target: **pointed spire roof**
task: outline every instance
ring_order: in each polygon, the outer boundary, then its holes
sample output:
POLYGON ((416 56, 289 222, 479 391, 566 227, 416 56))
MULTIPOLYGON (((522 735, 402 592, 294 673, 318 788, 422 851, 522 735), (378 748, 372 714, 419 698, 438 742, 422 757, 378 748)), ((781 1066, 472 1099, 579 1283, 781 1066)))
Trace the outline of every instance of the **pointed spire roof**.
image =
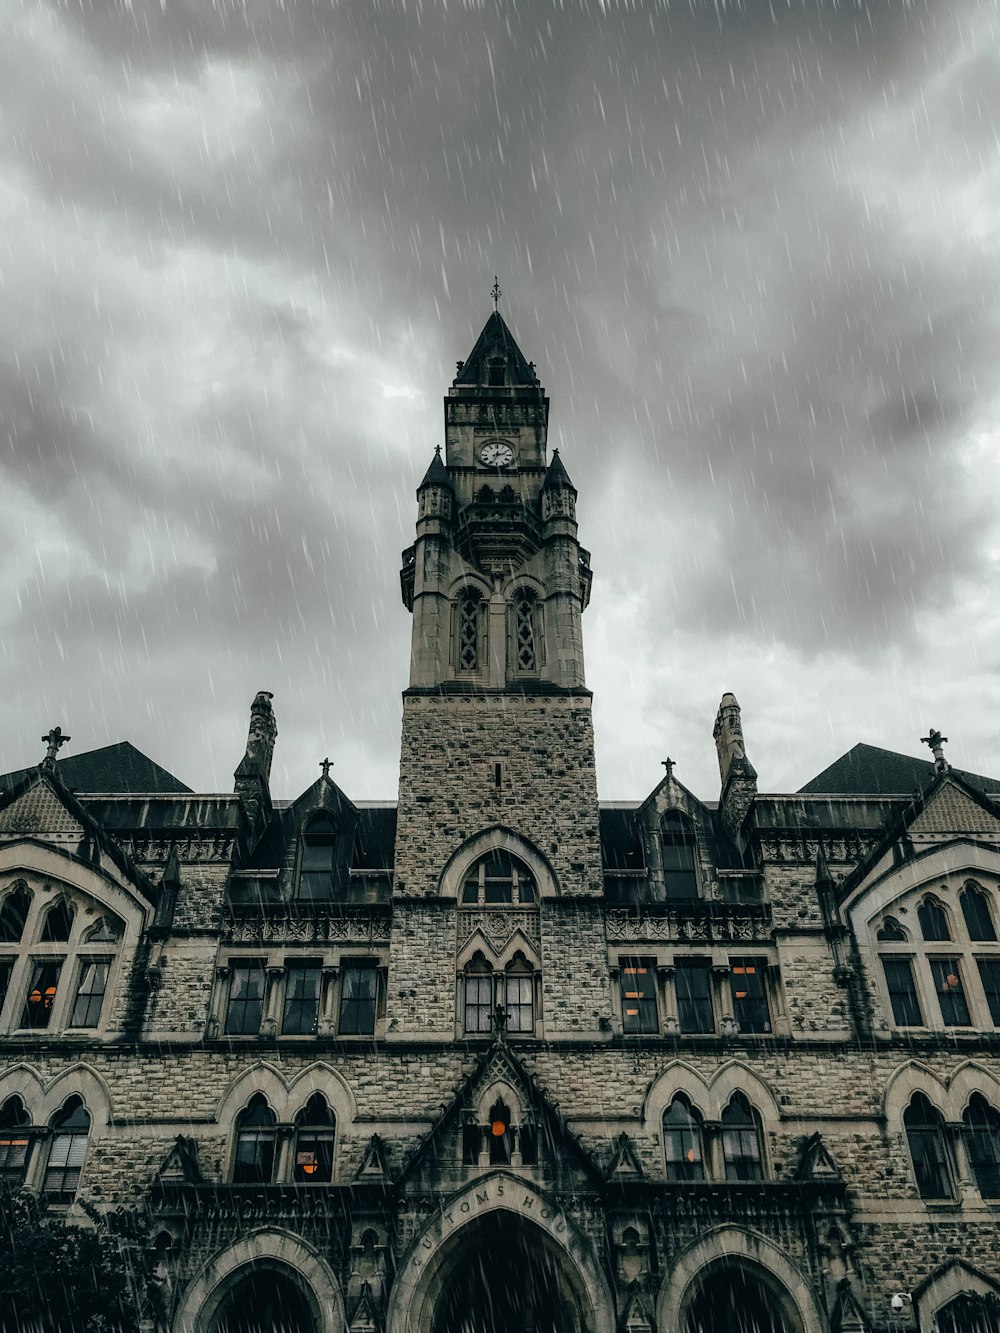
POLYGON ((576 490, 560 457, 559 450, 555 448, 543 484, 543 489, 567 488, 571 490, 576 494, 576 490))
POLYGON ((540 388, 540 382, 531 363, 526 360, 509 328, 498 310, 494 310, 484 326, 467 360, 461 363, 454 381, 454 386, 473 386, 490 387, 490 362, 502 357, 505 369, 505 387, 523 387, 540 388))
POLYGON ((452 484, 449 475, 441 457, 440 446, 436 446, 434 455, 425 475, 419 486, 418 491, 430 486, 441 486, 450 488, 452 484))

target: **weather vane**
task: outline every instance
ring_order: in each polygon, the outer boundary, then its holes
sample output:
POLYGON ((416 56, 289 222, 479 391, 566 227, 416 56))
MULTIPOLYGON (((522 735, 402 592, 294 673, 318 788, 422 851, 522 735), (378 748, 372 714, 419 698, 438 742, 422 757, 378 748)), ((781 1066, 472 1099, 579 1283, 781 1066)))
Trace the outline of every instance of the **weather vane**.
POLYGON ((495 275, 495 280, 491 292, 494 302, 495 310, 497 310, 499 299, 502 294, 499 284, 497 275, 495 275))

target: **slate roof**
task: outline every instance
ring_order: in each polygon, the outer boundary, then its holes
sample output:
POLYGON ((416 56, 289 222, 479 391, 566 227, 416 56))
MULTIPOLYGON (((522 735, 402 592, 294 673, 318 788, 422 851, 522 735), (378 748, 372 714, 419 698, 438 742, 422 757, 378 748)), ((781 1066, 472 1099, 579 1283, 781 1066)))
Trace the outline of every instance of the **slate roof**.
MULTIPOLYGON (((113 793, 187 793, 192 790, 125 740, 111 745, 57 759, 57 769, 60 780, 65 787, 78 793, 94 792, 113 793)), ((33 769, 22 769, 0 776, 0 791, 9 791, 33 769)))
MULTIPOLYGON (((798 790, 803 794, 892 794, 907 795, 926 788, 935 775, 933 761, 916 758, 863 743, 859 743, 798 790)), ((961 776, 974 786, 988 792, 1000 792, 1000 780, 962 771, 961 776)))
POLYGON ((496 347, 505 358, 509 374, 508 385, 539 387, 539 381, 520 349, 513 335, 500 314, 496 309, 489 317, 468 358, 463 364, 454 381, 454 386, 483 386, 488 384, 487 362, 496 347))

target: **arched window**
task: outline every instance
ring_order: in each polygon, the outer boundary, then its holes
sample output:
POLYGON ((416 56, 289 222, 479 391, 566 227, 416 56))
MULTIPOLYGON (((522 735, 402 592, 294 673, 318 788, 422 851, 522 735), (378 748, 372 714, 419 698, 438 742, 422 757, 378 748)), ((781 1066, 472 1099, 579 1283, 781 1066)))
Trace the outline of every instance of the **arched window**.
POLYGON ((703 1144, 702 1119, 683 1094, 677 1094, 663 1117, 664 1146, 666 1165, 666 1179, 672 1181, 699 1181, 705 1178, 703 1144))
POLYGON ((467 1034, 488 1034, 493 1030, 494 982, 492 967, 481 952, 477 952, 465 969, 464 1029, 467 1034))
POLYGON ((22 885, 6 895, 0 904, 0 943, 20 943, 31 902, 31 893, 22 885))
POLYGON ((947 913, 944 907, 936 898, 928 897, 919 905, 917 913, 923 939, 927 941, 946 941, 952 939, 947 913))
POLYGON ((236 1142, 232 1177, 234 1183, 270 1183, 274 1173, 276 1154, 276 1118, 263 1094, 258 1093, 251 1098, 246 1108, 236 1118, 236 1142))
POLYGON ((783 1300, 770 1284, 762 1282, 756 1273, 737 1260, 713 1266, 702 1281, 689 1309, 683 1328, 685 1333, 759 1333, 797 1333, 802 1324, 792 1312, 792 1302, 787 1297, 783 1300))
POLYGON ((978 1188, 983 1198, 992 1199, 1000 1198, 1000 1114, 977 1092, 971 1097, 963 1118, 963 1135, 969 1159, 978 1188))
POLYGON ((321 1093, 314 1093, 295 1118, 296 1134, 295 1140, 294 1179, 297 1183, 328 1183, 332 1181, 335 1119, 321 1093))
POLYGON ((960 904, 970 939, 977 942, 996 942, 997 936, 988 898, 979 888, 970 884, 965 887, 960 894, 960 904))
POLYGON ((306 900, 327 900, 335 896, 335 862, 337 839, 337 828, 330 814, 322 813, 311 818, 303 832, 298 890, 298 898, 306 900))
POLYGON ((508 853, 501 850, 494 850, 475 863, 467 872, 463 887, 462 904, 501 905, 533 903, 536 898, 534 879, 526 866, 508 853))
POLYGON ((668 811, 661 820, 660 836, 665 884, 666 899, 687 899, 699 896, 696 869, 696 835, 691 821, 681 811, 668 811))
POLYGON ((513 1033, 530 1034, 534 1032, 534 971, 522 952, 518 952, 506 968, 504 976, 504 997, 500 1002, 506 1006, 507 1031, 513 1033))
POLYGON ((24 1182, 31 1144, 31 1140, 25 1130, 31 1123, 20 1096, 14 1095, 7 1098, 0 1108, 0 1182, 10 1188, 17 1188, 24 1182))
POLYGON ((537 672, 539 665, 536 640, 539 609, 537 598, 530 592, 520 592, 514 597, 512 609, 513 665, 516 673, 529 674, 537 672))
POLYGON ((905 931, 894 918, 890 917, 885 919, 876 932, 876 939, 882 942, 906 942, 907 936, 905 931))
POLYGON ((491 1164, 510 1164, 513 1145, 513 1133, 511 1127, 511 1112, 501 1097, 497 1099, 488 1114, 489 1153, 491 1164))
POLYGON ((460 673, 477 673, 482 669, 484 656, 482 648, 483 601, 477 590, 467 590, 459 596, 457 607, 457 628, 456 632, 457 648, 457 666, 460 673))
POLYGON ((68 941, 72 927, 74 912, 72 905, 66 899, 60 899, 47 910, 39 938, 40 943, 61 942, 68 941))
POLYGON ((964 1292, 936 1314, 933 1325, 934 1333, 1000 1333, 1000 1300, 994 1295, 987 1297, 971 1292, 964 1292))
POLYGON ((91 1120, 80 1096, 72 1096, 51 1119, 52 1134, 42 1190, 51 1202, 72 1202, 77 1192, 87 1145, 91 1120))
POLYGON ((721 1115, 723 1152, 726 1178, 730 1180, 749 1181, 759 1181, 764 1179, 764 1169, 761 1128, 758 1115, 744 1094, 736 1092, 721 1115))
POLYGON ((904 1114, 903 1121, 920 1197, 927 1199, 944 1199, 954 1197, 941 1114, 932 1105, 923 1093, 915 1093, 904 1114))

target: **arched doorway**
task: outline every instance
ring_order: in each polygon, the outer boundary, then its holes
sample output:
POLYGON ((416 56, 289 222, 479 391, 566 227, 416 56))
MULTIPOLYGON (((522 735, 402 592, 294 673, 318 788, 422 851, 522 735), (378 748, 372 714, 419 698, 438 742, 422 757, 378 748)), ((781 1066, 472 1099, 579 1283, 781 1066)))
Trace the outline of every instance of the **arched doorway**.
POLYGON ((711 1266, 700 1275, 689 1305, 683 1328, 684 1333, 802 1333, 802 1325, 787 1292, 776 1282, 767 1280, 760 1269, 738 1261, 722 1262, 711 1266))
POLYGON ((276 1269, 268 1267, 254 1267, 233 1285, 221 1303, 211 1326, 211 1333, 318 1333, 317 1325, 303 1291, 291 1278, 276 1269))
POLYGON ((524 1225, 516 1215, 500 1212, 464 1229, 462 1248, 456 1251, 434 1307, 430 1333, 585 1333, 586 1325, 580 1303, 570 1281, 564 1258, 534 1225, 524 1225))

